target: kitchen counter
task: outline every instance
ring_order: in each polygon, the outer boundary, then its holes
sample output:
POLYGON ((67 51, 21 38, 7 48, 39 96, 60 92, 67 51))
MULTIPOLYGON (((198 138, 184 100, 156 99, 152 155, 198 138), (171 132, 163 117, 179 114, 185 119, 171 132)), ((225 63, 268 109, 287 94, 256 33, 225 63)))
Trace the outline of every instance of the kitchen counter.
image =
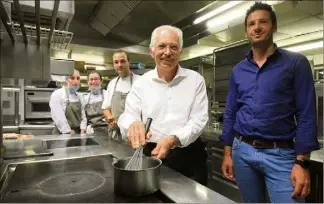
POLYGON ((40 130, 49 129, 53 130, 55 127, 55 125, 54 124, 38 125, 25 124, 21 124, 20 126, 19 124, 19 129, 26 129, 26 130, 28 129, 33 130, 35 129, 40 130))
POLYGON ((3 129, 4 133, 18 133, 19 131, 19 126, 13 126, 15 125, 11 126, 3 126, 3 129))
MULTIPOLYGON (((161 171, 161 178, 160 182, 161 186, 161 192, 173 201, 177 203, 234 203, 233 201, 202 185, 176 172, 169 168, 162 166, 161 171)), ((48 156, 36 157, 25 159, 5 160, 3 165, 1 167, 1 176, 8 164, 16 164, 30 162, 52 161, 56 160, 80 158, 94 156, 111 154, 118 158, 128 157, 133 155, 134 151, 130 146, 122 142, 110 141, 105 137, 95 136, 94 138, 100 145, 63 148, 50 149, 55 154, 52 156, 48 156)), ((61 135, 45 135, 43 136, 38 136, 33 140, 34 146, 41 145, 42 140, 63 139, 80 138, 80 135, 73 136, 61 135)), ((9 142, 25 143, 25 141, 11 141, 9 142)), ((7 141, 5 141, 6 146, 7 141)))
POLYGON ((214 128, 210 127, 206 127, 203 131, 202 137, 207 139, 212 140, 219 141, 219 136, 221 135, 222 131, 219 129, 214 128))

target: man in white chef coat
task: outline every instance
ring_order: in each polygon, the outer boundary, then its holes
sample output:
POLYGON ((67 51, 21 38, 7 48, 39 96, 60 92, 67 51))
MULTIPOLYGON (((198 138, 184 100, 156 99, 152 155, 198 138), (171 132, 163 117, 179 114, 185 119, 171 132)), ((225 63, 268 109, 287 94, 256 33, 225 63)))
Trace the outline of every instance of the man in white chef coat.
POLYGON ((144 154, 162 159, 163 164, 204 185, 207 183, 207 152, 204 143, 201 141, 200 136, 208 120, 208 102, 204 78, 197 72, 183 68, 178 64, 183 44, 183 35, 181 30, 172 26, 165 25, 155 29, 152 34, 150 46, 150 54, 155 61, 156 65, 155 69, 144 74, 140 79, 135 82, 126 100, 125 112, 120 117, 118 122, 123 138, 129 140, 134 148, 137 148, 139 144, 144 144, 148 142, 144 149, 144 154), (153 119, 150 129, 150 133, 145 136, 145 122, 148 117, 153 119))
POLYGON ((118 74, 118 77, 114 78, 108 85, 106 93, 106 97, 104 97, 104 101, 102 105, 102 109, 104 110, 104 115, 109 124, 108 137, 117 140, 121 140, 121 136, 117 123, 119 117, 124 111, 126 98, 133 84, 140 76, 132 73, 130 69, 130 63, 129 56, 123 51, 118 51, 113 54, 113 65, 115 69, 118 74))

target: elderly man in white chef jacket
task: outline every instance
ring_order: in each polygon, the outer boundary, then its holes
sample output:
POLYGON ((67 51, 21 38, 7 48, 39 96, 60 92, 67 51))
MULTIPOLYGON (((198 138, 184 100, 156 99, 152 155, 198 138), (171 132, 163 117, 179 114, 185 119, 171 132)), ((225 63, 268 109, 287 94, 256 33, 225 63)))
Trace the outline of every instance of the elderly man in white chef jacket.
POLYGON ((150 54, 155 61, 156 65, 155 69, 144 74, 139 80, 135 82, 131 91, 127 97, 125 111, 119 118, 118 123, 123 137, 131 142, 134 149, 140 144, 144 144, 148 142, 144 149, 144 154, 162 159, 163 164, 204 185, 207 183, 207 152, 204 144, 201 140, 200 136, 208 120, 208 102, 204 78, 197 72, 183 68, 178 64, 183 44, 183 35, 181 30, 172 26, 160 26, 153 31, 151 39, 150 50, 150 54), (145 122, 148 117, 153 119, 150 130, 152 132, 145 136, 145 122))
POLYGON ((133 84, 140 76, 132 73, 130 70, 130 61, 129 57, 126 52, 119 50, 121 51, 116 51, 113 55, 113 65, 115 69, 119 76, 115 78, 108 84, 106 93, 102 107, 104 111, 104 115, 109 124, 108 137, 117 140, 121 140, 120 130, 117 124, 118 119, 120 115, 124 112, 126 98, 133 84))

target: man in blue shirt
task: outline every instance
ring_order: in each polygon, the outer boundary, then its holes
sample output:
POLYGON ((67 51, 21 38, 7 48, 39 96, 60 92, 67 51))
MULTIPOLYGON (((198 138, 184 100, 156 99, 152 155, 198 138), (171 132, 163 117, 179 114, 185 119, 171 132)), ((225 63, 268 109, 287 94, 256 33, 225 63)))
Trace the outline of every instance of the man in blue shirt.
POLYGON ((234 67, 230 80, 230 88, 228 94, 222 134, 220 138, 225 143, 222 171, 225 177, 231 180, 236 180, 244 202, 265 203, 267 191, 271 202, 303 202, 310 189, 310 180, 308 168, 310 152, 320 148, 317 139, 315 93, 314 84, 310 64, 305 56, 278 48, 273 42, 273 34, 277 29, 276 15, 269 4, 255 3, 247 12, 245 19, 245 33, 251 44, 251 51, 246 54, 246 58, 234 67))

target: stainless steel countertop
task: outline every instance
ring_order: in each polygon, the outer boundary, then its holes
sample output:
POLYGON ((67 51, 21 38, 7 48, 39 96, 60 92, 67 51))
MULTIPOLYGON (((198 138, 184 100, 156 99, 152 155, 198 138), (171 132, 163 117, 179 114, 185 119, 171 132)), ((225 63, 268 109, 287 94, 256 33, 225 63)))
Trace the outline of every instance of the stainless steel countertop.
POLYGON ((206 139, 219 141, 219 136, 221 135, 222 131, 218 129, 209 127, 206 127, 203 131, 202 137, 206 138, 206 139))
POLYGON ((54 124, 40 125, 35 125, 25 124, 21 124, 20 126, 19 124, 19 129, 29 130, 33 130, 35 129, 39 130, 50 129, 54 129, 55 125, 54 124))
MULTIPOLYGON (((178 173, 167 167, 162 166, 161 171, 161 191, 172 200, 177 203, 233 203, 235 202, 202 185, 178 173)), ((7 165, 11 163, 16 163, 36 162, 69 159, 93 156, 111 154, 119 158, 132 156, 134 152, 130 146, 125 143, 113 141, 108 141, 107 137, 103 137, 95 136, 94 139, 101 144, 98 146, 87 146, 64 148, 50 149, 55 154, 52 156, 36 157, 27 159, 5 160, 0 169, 1 175, 2 175, 7 165)), ((41 146, 42 140, 69 138, 67 139, 85 137, 78 135, 73 136, 65 135, 46 135, 42 136, 39 136, 32 142, 41 146)), ((20 141, 9 141, 12 142, 22 143, 26 142, 22 140, 20 141)), ((21 146, 20 144, 15 146, 21 146)))
POLYGON ((43 88, 29 87, 28 86, 23 89, 26 91, 54 91, 58 89, 59 88, 43 88))
POLYGON ((9 131, 12 130, 18 130, 19 128, 19 126, 12 125, 14 126, 3 126, 3 130, 9 131))
POLYGON ((41 130, 54 129, 55 125, 54 124, 38 125, 33 125, 24 123, 24 124, 17 125, 13 126, 3 126, 3 129, 7 131, 12 130, 22 129, 27 130, 35 130, 33 129, 41 130))

